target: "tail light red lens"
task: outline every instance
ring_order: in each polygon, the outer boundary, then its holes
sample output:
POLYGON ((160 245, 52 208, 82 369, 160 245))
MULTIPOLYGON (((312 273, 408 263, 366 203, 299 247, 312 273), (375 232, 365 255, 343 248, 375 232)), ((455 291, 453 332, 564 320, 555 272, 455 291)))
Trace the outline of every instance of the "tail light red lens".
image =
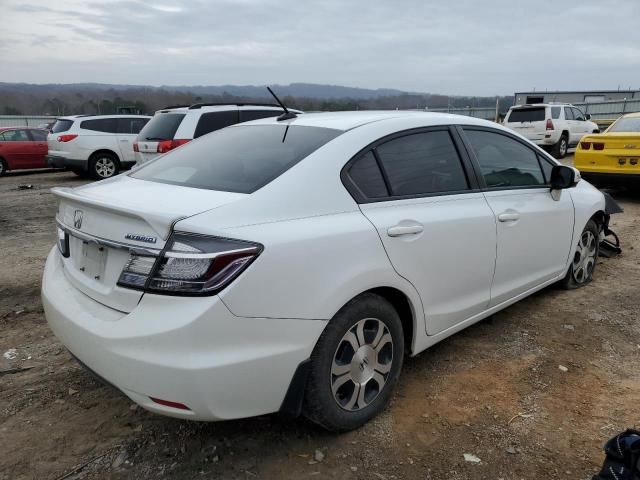
POLYGON ((551 119, 547 119, 546 124, 546 130, 554 130, 554 127, 553 123, 551 119))
POLYGON ((589 150, 591 146, 591 142, 583 141, 581 141, 580 144, 581 148, 585 150, 589 150))
POLYGON ((153 397, 149 397, 153 402, 161 405, 173 408, 184 410, 191 410, 189 407, 184 404, 177 402, 166 400, 161 399, 153 397))
POLYGON ((68 142, 73 140, 79 135, 75 134, 64 134, 57 137, 58 142, 68 142))
POLYGON ((182 145, 190 141, 190 139, 176 139, 172 140, 165 140, 158 142, 157 153, 165 153, 182 145))
POLYGON ((133 144, 133 148, 134 152, 139 152, 139 147, 137 142, 134 142, 133 144))
POLYGON ((159 257, 144 257, 132 253, 119 278, 118 285, 135 289, 143 289, 150 292, 179 295, 211 295, 220 291, 229 284, 257 258, 263 249, 260 244, 244 241, 184 233, 174 233, 169 242, 169 248, 159 257))
POLYGON ((593 149, 599 151, 604 150, 604 143, 598 143, 594 142, 593 145, 593 149))

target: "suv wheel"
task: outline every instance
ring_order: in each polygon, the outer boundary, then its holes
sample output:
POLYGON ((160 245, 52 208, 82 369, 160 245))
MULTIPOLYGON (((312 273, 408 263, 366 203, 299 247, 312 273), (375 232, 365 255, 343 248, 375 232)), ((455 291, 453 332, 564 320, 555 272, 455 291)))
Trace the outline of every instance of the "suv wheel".
POLYGON ((117 158, 112 154, 105 152, 92 155, 90 163, 90 168, 89 170, 92 177, 99 180, 113 177, 119 173, 119 163, 117 158))
POLYGON ((560 159, 564 158, 566 156, 568 148, 568 139, 567 135, 563 132, 558 142, 553 146, 552 153, 555 158, 560 159))
POLYGON ((391 304, 381 297, 373 294, 363 294, 350 302, 337 313, 324 330, 311 356, 310 372, 305 394, 304 415, 312 421, 331 431, 345 431, 355 429, 380 413, 388 403, 402 367, 404 352, 404 336, 401 322, 398 314, 391 304))
POLYGON ((581 287, 591 282, 596 265, 599 251, 599 229, 596 223, 591 219, 585 227, 578 241, 572 262, 565 277, 562 281, 562 287, 566 289, 573 289, 581 287))

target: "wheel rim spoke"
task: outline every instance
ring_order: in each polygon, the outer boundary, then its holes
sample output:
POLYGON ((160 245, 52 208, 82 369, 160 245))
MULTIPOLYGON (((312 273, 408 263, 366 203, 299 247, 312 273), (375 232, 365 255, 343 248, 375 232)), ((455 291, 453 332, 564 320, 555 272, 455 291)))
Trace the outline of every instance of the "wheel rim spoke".
POLYGON ((333 383, 332 388, 334 395, 337 395, 338 390, 346 383, 352 381, 351 378, 350 374, 345 374, 335 379, 333 383))
POLYGON ((339 364, 334 360, 331 373, 336 376, 340 376, 350 372, 351 367, 350 363, 343 364, 339 364))
POLYGON ((345 341, 349 343, 353 349, 354 353, 360 348, 360 345, 356 336, 353 332, 349 331, 343 338, 343 342, 345 341))

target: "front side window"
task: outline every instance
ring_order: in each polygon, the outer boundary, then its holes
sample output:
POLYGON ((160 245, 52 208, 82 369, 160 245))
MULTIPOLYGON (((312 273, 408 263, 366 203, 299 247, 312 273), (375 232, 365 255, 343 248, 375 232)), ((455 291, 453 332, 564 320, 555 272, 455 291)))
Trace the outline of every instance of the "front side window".
POLYGON ((238 123, 239 119, 238 110, 228 110, 230 111, 209 112, 201 115, 194 133, 194 138, 197 138, 208 133, 221 129, 234 124, 238 123))
POLYGON ((574 119, 578 121, 584 121, 586 120, 584 115, 580 110, 576 108, 572 108, 574 116, 574 119))
POLYGON ((540 186, 545 185, 545 180, 535 152, 521 143, 503 134, 480 130, 474 130, 464 129, 476 157, 486 184, 488 188, 502 188, 540 186))
POLYGON ((30 130, 30 132, 29 132, 31 136, 33 141, 42 142, 48 141, 47 140, 47 132, 43 130, 30 130))
POLYGON ((564 107, 565 119, 566 120, 573 120, 574 118, 573 112, 571 108, 567 107, 564 107))
POLYGON ((118 124, 118 118, 104 118, 102 119, 85 120, 80 123, 80 128, 87 130, 100 132, 107 133, 117 133, 118 129, 117 122, 118 124))
POLYGON ((240 193, 251 193, 278 177, 294 165, 328 142, 343 132, 335 129, 281 124, 283 125, 243 125, 216 131, 206 138, 188 143, 146 164, 129 175, 133 178, 188 187, 240 193))
POLYGON ((391 140, 377 147, 376 150, 388 179, 391 195, 396 196, 419 195, 467 190, 469 186, 460 158, 449 132, 445 130, 411 134, 391 140))

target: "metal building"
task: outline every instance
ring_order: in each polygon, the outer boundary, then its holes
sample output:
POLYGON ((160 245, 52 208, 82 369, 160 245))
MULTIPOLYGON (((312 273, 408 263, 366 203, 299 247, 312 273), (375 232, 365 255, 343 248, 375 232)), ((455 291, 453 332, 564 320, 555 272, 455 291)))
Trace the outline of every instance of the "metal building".
POLYGON ((514 105, 557 102, 577 104, 588 103, 595 103, 611 101, 618 101, 636 99, 640 99, 640 90, 602 90, 598 91, 540 91, 518 92, 514 93, 514 105))

